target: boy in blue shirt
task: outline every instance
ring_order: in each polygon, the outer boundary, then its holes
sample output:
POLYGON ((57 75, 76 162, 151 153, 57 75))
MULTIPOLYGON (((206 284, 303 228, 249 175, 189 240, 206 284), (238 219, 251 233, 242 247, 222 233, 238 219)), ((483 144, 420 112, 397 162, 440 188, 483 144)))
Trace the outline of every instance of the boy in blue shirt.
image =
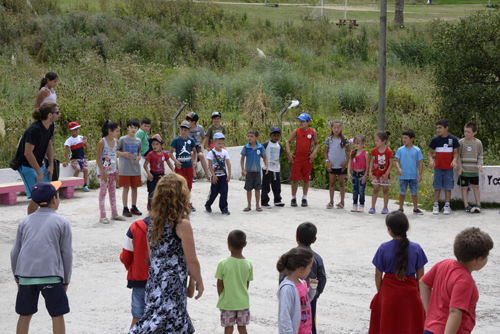
POLYGON ((247 199, 248 205, 243 211, 247 212, 251 210, 251 204, 252 190, 255 189, 256 207, 256 211, 262 211, 260 204, 260 191, 262 188, 260 159, 263 158, 265 165, 265 174, 268 175, 268 163, 265 149, 257 140, 260 133, 256 130, 250 130, 247 135, 248 141, 247 145, 244 146, 241 152, 242 157, 240 161, 242 172, 242 176, 246 178, 244 190, 247 190, 247 199), (246 156, 246 162, 244 161, 246 156))
POLYGON ((397 168, 399 177, 399 189, 400 193, 399 198, 399 204, 400 206, 399 211, 403 212, 404 211, 403 207, 406 194, 409 187, 414 207, 413 212, 414 214, 423 215, 423 212, 418 207, 418 202, 417 198, 418 192, 418 183, 422 181, 423 161, 423 156, 421 150, 412 144, 415 138, 415 132, 412 130, 404 130, 402 137, 404 146, 400 147, 395 155, 397 168))

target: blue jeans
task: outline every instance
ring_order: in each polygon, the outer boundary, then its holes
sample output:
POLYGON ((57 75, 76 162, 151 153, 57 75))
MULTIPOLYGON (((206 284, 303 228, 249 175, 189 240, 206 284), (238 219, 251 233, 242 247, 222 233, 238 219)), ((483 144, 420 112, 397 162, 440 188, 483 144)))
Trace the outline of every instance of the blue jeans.
POLYGON ((365 171, 359 172, 353 171, 352 173, 353 195, 353 204, 356 205, 358 204, 358 194, 359 196, 359 204, 363 206, 364 206, 365 202, 365 194, 366 182, 362 184, 362 178, 365 174, 365 171))
POLYGON ((145 308, 145 288, 138 287, 134 287, 133 289, 132 287, 132 300, 131 304, 132 312, 133 317, 140 319, 143 316, 145 308))
POLYGON ((418 195, 418 179, 406 180, 399 179, 399 191, 400 195, 406 195, 408 188, 410 189, 410 194, 413 195, 418 195))
POLYGON ((439 169, 435 168, 434 171, 434 177, 433 184, 434 190, 442 190, 440 189, 449 190, 453 190, 454 186, 454 174, 453 169, 439 169))

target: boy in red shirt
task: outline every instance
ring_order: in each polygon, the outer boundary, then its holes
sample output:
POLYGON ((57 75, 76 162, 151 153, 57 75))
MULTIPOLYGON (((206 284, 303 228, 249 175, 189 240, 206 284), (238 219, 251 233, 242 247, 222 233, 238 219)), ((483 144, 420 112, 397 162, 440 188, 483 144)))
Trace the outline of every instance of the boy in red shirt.
POLYGON ((464 230, 456 236, 454 244, 454 253, 457 260, 450 259, 439 262, 426 274, 422 278, 419 283, 421 297, 426 311, 424 334, 464 334, 469 333, 474 329, 476 316, 475 310, 479 295, 476 285, 471 273, 482 269, 487 264, 489 252, 493 247, 493 242, 490 236, 478 228, 472 227, 464 230))
MULTIPOLYGON (((149 216, 141 220, 135 221, 127 231, 120 259, 125 266, 128 272, 127 277, 128 282, 127 287, 132 289, 132 301, 131 305, 133 318, 132 322, 131 329, 144 313, 145 303, 145 288, 148 277, 149 266, 147 261, 149 258, 147 235, 147 231, 151 221, 149 216)), ((148 198, 147 210, 151 210, 151 203, 155 192, 150 192, 148 198)))
POLYGON ((299 128, 293 131, 286 143, 286 148, 289 161, 292 165, 291 173, 292 187, 292 194, 291 207, 297 207, 296 194, 298 189, 299 181, 303 180, 303 194, 301 206, 305 207, 308 206, 307 200, 307 196, 312 168, 319 146, 317 132, 309 127, 311 120, 310 116, 306 113, 303 113, 295 119, 299 119, 299 128), (290 151, 292 141, 295 141, 295 150, 293 154, 290 151), (314 142, 314 148, 311 153, 311 148, 314 142))
POLYGON ((174 168, 170 161, 170 157, 168 153, 163 150, 164 146, 164 143, 161 137, 157 133, 150 139, 152 150, 147 155, 143 166, 147 173, 148 177, 147 185, 148 193, 154 192, 156 185, 161 177, 165 175, 165 171, 164 164, 166 162, 170 169, 174 172, 174 168), (150 169, 147 168, 150 163, 150 169))

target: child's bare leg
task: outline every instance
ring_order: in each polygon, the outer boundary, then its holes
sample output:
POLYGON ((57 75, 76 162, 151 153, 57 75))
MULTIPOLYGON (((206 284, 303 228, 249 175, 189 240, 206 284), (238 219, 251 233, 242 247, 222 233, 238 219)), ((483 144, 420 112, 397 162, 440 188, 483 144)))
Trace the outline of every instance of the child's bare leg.
POLYGON ((439 202, 439 200, 441 189, 437 190, 435 190, 434 193, 434 202, 439 202))
POLYGON ((134 317, 133 317, 130 329, 132 329, 135 324, 141 319, 134 317))
POLYGON ((88 168, 84 168, 83 170, 84 180, 85 184, 88 184, 88 177, 89 173, 88 172, 88 168))
POLYGON ((32 200, 31 200, 28 206, 27 210, 27 214, 29 215, 35 212, 38 208, 38 204, 36 203, 32 200))
POLYGON ((239 334, 247 334, 246 326, 237 326, 237 327, 239 334))
POLYGON ((307 195, 309 187, 309 185, 310 181, 303 181, 303 195, 307 195))
POLYGON ((330 202, 333 203, 334 197, 335 188, 336 182, 336 175, 334 174, 329 173, 329 179, 330 183, 329 184, 329 188, 330 202))
POLYGON ((197 161, 198 159, 197 154, 192 154, 193 171, 193 172, 196 177, 197 171, 197 161))
POLYGON ((247 191, 247 203, 248 203, 247 207, 250 208, 251 208, 251 201, 252 195, 252 191, 247 191))
POLYGON ((65 324, 64 317, 62 314, 61 316, 55 317, 52 318, 53 328, 53 334, 64 334, 66 333, 65 328, 65 324))
MULTIPOLYGON (((404 208, 403 209, 405 197, 407 195, 401 195, 400 193, 399 198, 399 205, 401 210, 405 209, 404 208)), ((412 197, 413 199, 413 194, 412 197)))
POLYGON ((132 205, 136 205, 137 204, 137 200, 138 192, 136 187, 131 187, 131 193, 132 205))
POLYGON ((298 188, 299 182, 299 181, 292 180, 292 184, 291 188, 292 192, 292 196, 296 196, 298 188))
POLYGON ((412 195, 412 200, 414 208, 414 210, 417 210, 418 208, 418 196, 416 195, 412 195))
POLYGON ((17 325, 16 334, 28 334, 30 321, 32 317, 32 315, 28 315, 30 316, 19 316, 19 317, 17 325))
POLYGON ((386 208, 387 210, 389 198, 389 187, 387 186, 382 186, 384 201, 384 208, 386 208))
POLYGON ((123 187, 122 195, 122 199, 123 207, 126 207, 128 202, 128 199, 129 187, 123 187))
POLYGON ((256 207, 256 208, 260 208, 260 190, 255 190, 256 207))
POLYGON ((345 175, 339 175, 339 185, 341 198, 341 202, 344 203, 345 203, 345 175))
POLYGON ((480 198, 479 185, 472 185, 474 193, 475 201, 476 201, 476 205, 479 206, 481 205, 480 198))
POLYGON ((224 327, 224 334, 232 334, 234 329, 234 326, 229 326, 231 327, 224 327))
POLYGON ((206 177, 209 177, 210 173, 208 169, 206 160, 202 152, 200 152, 199 154, 198 152, 198 157, 204 171, 206 177))
MULTIPOLYGON (((462 196, 465 209, 467 206, 469 206, 468 199, 468 187, 461 187, 462 196)), ((474 190, 474 194, 476 193, 474 190)))
POLYGON ((78 177, 81 170, 78 166, 76 169, 75 167, 75 171, 73 177, 78 177))
POLYGON ((445 199, 446 203, 450 203, 451 197, 451 190, 445 190, 445 199))
POLYGON ((380 188, 380 185, 373 185, 372 203, 372 207, 376 207, 375 206, 377 199, 380 188))

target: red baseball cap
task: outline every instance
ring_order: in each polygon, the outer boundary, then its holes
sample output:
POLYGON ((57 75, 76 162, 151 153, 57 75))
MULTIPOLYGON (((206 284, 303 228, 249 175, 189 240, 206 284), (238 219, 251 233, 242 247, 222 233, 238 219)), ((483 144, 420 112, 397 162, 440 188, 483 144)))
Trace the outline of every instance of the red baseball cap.
POLYGON ((68 126, 69 128, 69 130, 73 130, 82 127, 75 121, 71 122, 70 122, 68 126))

